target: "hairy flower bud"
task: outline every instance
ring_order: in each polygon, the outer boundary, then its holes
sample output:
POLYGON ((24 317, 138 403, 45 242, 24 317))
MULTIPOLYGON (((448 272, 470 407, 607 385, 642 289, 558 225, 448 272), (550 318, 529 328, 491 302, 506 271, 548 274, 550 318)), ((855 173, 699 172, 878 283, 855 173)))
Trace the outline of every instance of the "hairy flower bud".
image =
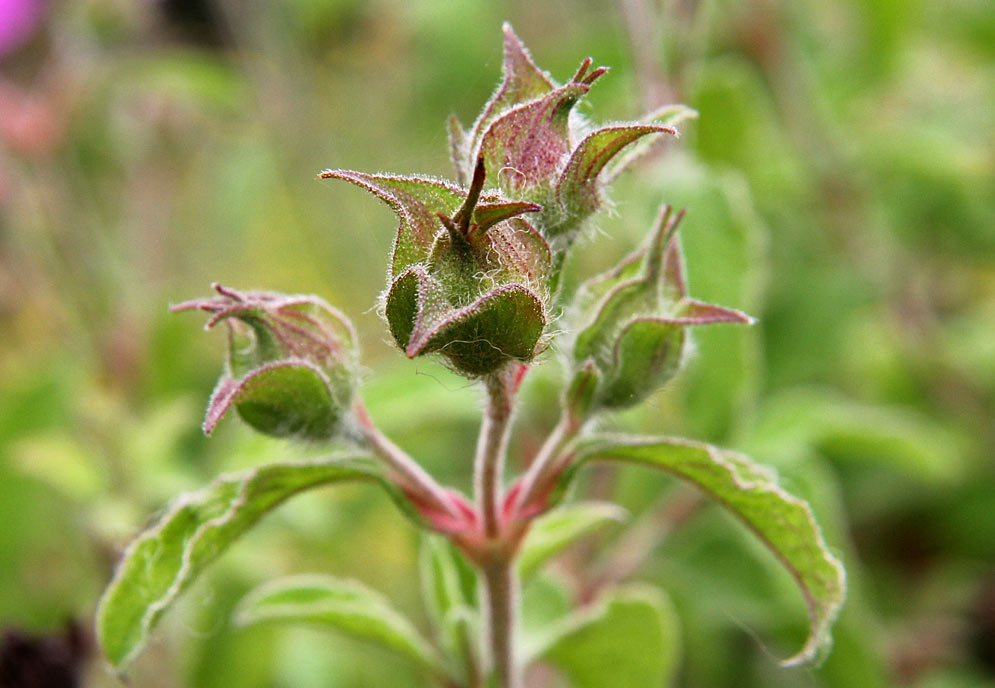
POLYGON ((513 361, 528 362, 536 355, 546 323, 552 253, 545 239, 520 215, 541 210, 538 204, 506 200, 498 192, 484 190, 485 168, 482 162, 475 167, 470 186, 465 190, 441 181, 423 178, 374 175, 342 170, 322 171, 321 178, 338 178, 357 184, 385 201, 400 218, 384 299, 384 314, 395 342, 409 358, 434 352, 442 354, 456 371, 471 377, 486 375, 513 361))
POLYGON ((488 178, 495 181, 506 196, 537 202, 544 207, 535 220, 536 227, 546 238, 562 247, 568 246, 584 220, 602 205, 605 186, 653 142, 643 138, 659 132, 677 136, 675 125, 697 113, 682 105, 670 105, 655 111, 639 122, 616 124, 597 129, 592 128, 573 112, 574 107, 587 93, 595 81, 609 70, 605 67, 591 68, 593 61, 587 57, 568 84, 560 86, 536 66, 527 50, 510 26, 505 24, 503 80, 470 129, 466 132, 455 118, 450 119, 450 150, 458 181, 466 184, 478 159, 483 160, 488 178))
POLYGON ((317 296, 292 296, 263 292, 241 292, 215 284, 219 297, 184 302, 173 307, 172 311, 201 310, 212 314, 207 330, 224 321, 229 333, 229 349, 224 373, 211 396, 204 424, 204 432, 209 434, 232 405, 246 423, 264 434, 318 441, 329 440, 341 432, 344 417, 350 412, 356 384, 358 367, 356 337, 351 323, 338 311, 317 296))
POLYGON ((636 404, 667 382, 679 369, 686 344, 686 327, 718 323, 753 323, 751 317, 739 311, 701 302, 687 297, 682 257, 675 233, 684 211, 673 216, 670 206, 665 206, 646 244, 609 271, 585 283, 580 290, 579 305, 587 320, 580 330, 572 349, 577 372, 573 387, 583 381, 598 381, 593 404, 588 403, 588 408, 620 409, 636 404), (592 365, 599 375, 592 378, 592 365))

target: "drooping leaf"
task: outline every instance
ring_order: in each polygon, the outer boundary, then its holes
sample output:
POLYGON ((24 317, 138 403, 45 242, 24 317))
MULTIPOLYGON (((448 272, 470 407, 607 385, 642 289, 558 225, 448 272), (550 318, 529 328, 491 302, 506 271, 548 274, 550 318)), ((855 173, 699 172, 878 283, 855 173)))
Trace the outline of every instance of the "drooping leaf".
POLYGON ((541 656, 562 671, 574 688, 642 688, 671 685, 680 655, 680 627, 678 618, 671 602, 660 590, 646 586, 631 585, 611 592, 591 609, 583 610, 561 622, 554 630, 541 656))
POLYGON ((464 202, 465 194, 459 188, 441 181, 427 178, 369 174, 347 170, 325 170, 318 175, 323 179, 341 179, 357 185, 372 193, 385 202, 398 215, 400 223, 395 240, 391 265, 392 275, 397 276, 410 266, 425 259, 430 249, 435 235, 441 228, 437 213, 450 215, 464 202))
POLYGON ((805 599, 810 620, 809 638, 799 653, 783 662, 787 667, 814 660, 831 642, 830 629, 845 598, 845 573, 839 560, 830 552, 808 504, 780 488, 773 474, 742 455, 690 440, 622 435, 602 435, 584 440, 575 446, 576 459, 570 470, 561 478, 561 487, 566 488, 576 470, 589 461, 611 461, 635 464, 664 471, 696 486, 742 521, 774 555, 795 579, 805 599))
POLYGON ((196 492, 181 495, 157 522, 129 545, 100 601, 96 615, 97 637, 108 660, 116 667, 121 667, 137 653, 162 616, 204 569, 265 515, 293 495, 326 484, 345 481, 376 482, 382 485, 405 512, 417 519, 398 489, 383 478, 376 465, 359 457, 348 456, 331 461, 290 464, 275 464, 244 472, 220 476, 214 483, 196 492))
POLYGON ((235 624, 246 626, 266 622, 301 623, 334 629, 392 650, 440 675, 445 674, 441 660, 434 649, 407 618, 397 611, 383 595, 354 580, 345 580, 326 575, 297 575, 281 578, 264 584, 251 592, 239 603, 234 615, 235 624))
POLYGON ((604 502, 582 502, 561 507, 546 513, 534 522, 523 544, 519 559, 519 570, 522 578, 527 579, 534 575, 546 562, 582 537, 607 524, 624 520, 627 514, 624 509, 615 504, 604 502))

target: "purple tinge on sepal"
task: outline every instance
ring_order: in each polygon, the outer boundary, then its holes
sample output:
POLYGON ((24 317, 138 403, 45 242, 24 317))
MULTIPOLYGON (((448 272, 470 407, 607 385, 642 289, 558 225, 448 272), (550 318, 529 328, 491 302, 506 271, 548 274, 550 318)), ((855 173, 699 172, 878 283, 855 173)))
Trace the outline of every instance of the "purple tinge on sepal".
POLYGON ((392 275, 398 275, 411 265, 425 259, 431 247, 434 236, 441 226, 438 219, 439 213, 451 216, 465 199, 466 193, 458 187, 439 180, 417 177, 369 174, 348 170, 325 170, 318 175, 322 179, 339 179, 350 182, 372 193, 386 203, 397 215, 400 222, 394 244, 392 263, 392 275))
POLYGON ((227 412, 233 403, 242 384, 242 380, 238 380, 230 377, 222 377, 212 391, 202 428, 205 435, 210 435, 222 418, 227 412))
POLYGON ((724 323, 732 323, 752 325, 756 322, 754 318, 741 311, 712 304, 692 299, 683 299, 680 305, 678 316, 671 319, 674 323, 691 326, 724 323))
POLYGON ((574 105, 591 88, 585 84, 568 84, 536 100, 515 107, 495 119, 481 138, 478 152, 485 160, 488 178, 497 179, 506 193, 517 194, 524 188, 551 181, 559 173, 565 158, 570 152, 569 114, 574 105), (515 171, 516 175, 499 174, 505 168, 515 171))

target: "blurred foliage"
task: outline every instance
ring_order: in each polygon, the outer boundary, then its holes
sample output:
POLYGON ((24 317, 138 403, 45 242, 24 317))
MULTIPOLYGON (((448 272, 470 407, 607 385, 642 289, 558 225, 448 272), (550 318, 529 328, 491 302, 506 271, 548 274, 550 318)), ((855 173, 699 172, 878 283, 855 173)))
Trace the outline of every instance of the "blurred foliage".
MULTIPOLYGON (((0 57, 0 626, 60 634, 68 618, 87 624, 121 546, 178 491, 202 486, 221 471, 309 455, 229 422, 208 442, 199 434, 199 411, 216 376, 221 343, 166 313, 167 305, 204 292, 208 282, 322 295, 358 323, 368 374, 363 396, 383 427, 439 476, 465 490, 469 467, 462 463, 477 431, 476 392, 434 363, 399 361, 375 312, 395 220, 354 189, 313 179, 325 166, 448 175, 444 121, 452 111, 467 121, 498 81, 501 20, 510 20, 544 66, 566 79, 579 49, 614 69, 590 94, 596 119, 633 117, 662 97, 686 102, 702 113, 678 141, 617 182, 613 211, 601 214, 570 266, 572 280, 605 268, 637 244, 661 201, 689 208, 683 231, 692 293, 757 315, 759 326, 697 331, 690 367, 644 408, 618 415, 613 426, 697 437, 745 450, 779 470, 786 487, 812 501, 829 541, 846 561, 851 589, 829 660, 820 669, 782 670, 776 663, 805 637, 803 606, 790 581, 744 532, 711 508, 673 509, 685 496, 662 478, 623 471, 588 475, 587 494, 621 499, 648 538, 628 541, 618 527, 598 529, 556 561, 557 585, 539 576, 525 593, 542 615, 563 608, 555 596, 596 594, 588 563, 637 548, 633 574, 666 592, 667 633, 681 635, 674 685, 719 687, 995 686, 995 85, 995 5, 988 0, 798 2, 709 0, 687 2, 304 0, 282 2, 86 0, 51 4, 30 38, 0 57)), ((417 579, 418 537, 382 495, 360 486, 301 497, 268 520, 214 567, 131 670, 134 686, 418 686, 403 661, 344 637, 315 630, 232 626, 231 611, 245 592, 270 577, 315 571, 360 579, 424 626, 417 579)), ((550 397, 560 385, 554 353, 533 376, 517 426, 518 460, 530 456, 552 423, 550 397)), ((118 682, 94 659, 85 685, 112 686, 118 682)))

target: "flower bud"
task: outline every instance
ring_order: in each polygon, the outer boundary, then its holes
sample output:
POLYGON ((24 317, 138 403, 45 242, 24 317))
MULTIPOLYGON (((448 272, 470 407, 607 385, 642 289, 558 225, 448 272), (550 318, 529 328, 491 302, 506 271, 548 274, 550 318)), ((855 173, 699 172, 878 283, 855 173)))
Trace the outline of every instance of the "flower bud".
POLYGON ((203 427, 208 435, 232 405, 246 423, 264 434, 281 437, 294 437, 314 441, 328 441, 341 432, 344 418, 350 411, 356 384, 358 367, 356 337, 351 323, 338 311, 316 296, 292 296, 263 292, 241 292, 215 284, 219 297, 184 302, 173 307, 173 311, 202 310, 212 314, 206 330, 224 321, 229 333, 229 347, 225 370, 211 397, 203 427))
POLYGON ((483 160, 488 178, 495 181, 506 196, 540 203, 544 208, 535 220, 536 227, 551 243, 555 238, 560 249, 569 245, 584 219, 596 211, 603 201, 604 187, 653 141, 643 138, 659 132, 677 136, 675 125, 697 114, 683 105, 671 105, 652 113, 639 122, 617 124, 594 130, 572 111, 576 103, 587 94, 594 82, 609 70, 605 67, 591 68, 593 61, 587 57, 568 84, 560 86, 536 66, 525 47, 510 26, 505 24, 503 80, 469 131, 465 131, 456 119, 450 118, 450 150, 458 181, 467 183, 477 159, 483 160), (617 157, 625 149, 626 155, 617 157))
POLYGON ((635 405, 666 383, 679 369, 686 344, 686 327, 719 323, 753 323, 751 317, 739 311, 701 302, 687 297, 682 257, 676 238, 676 230, 684 211, 673 217, 670 206, 665 206, 647 243, 611 270, 585 283, 579 294, 579 309, 587 320, 580 330, 572 350, 578 379, 591 380, 591 365, 598 369, 597 390, 590 408, 620 409, 635 405))
POLYGON ((431 353, 441 353, 456 371, 470 377, 486 376, 513 361, 528 362, 536 355, 546 323, 552 255, 546 240, 520 215, 541 210, 541 206, 528 202, 509 201, 494 191, 484 192, 485 168, 482 162, 476 166, 470 186, 466 190, 435 180, 413 177, 394 177, 339 170, 322 172, 321 177, 343 179, 363 187, 385 201, 400 218, 384 299, 384 315, 394 340, 408 358, 431 353))

